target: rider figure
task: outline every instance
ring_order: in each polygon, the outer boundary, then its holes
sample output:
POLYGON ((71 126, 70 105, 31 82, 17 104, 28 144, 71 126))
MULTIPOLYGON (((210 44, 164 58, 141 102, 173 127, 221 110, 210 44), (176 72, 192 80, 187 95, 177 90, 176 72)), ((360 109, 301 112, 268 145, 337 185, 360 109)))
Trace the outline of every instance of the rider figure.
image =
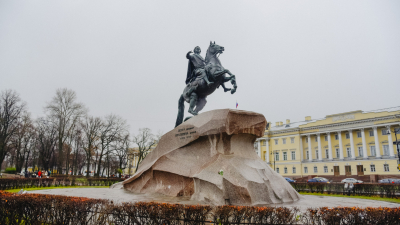
MULTIPOLYGON (((191 51, 190 51, 186 54, 186 58, 189 59, 188 70, 187 75, 186 84, 188 84, 192 82, 196 79, 196 77, 203 74, 205 65, 205 61, 201 55, 200 56, 201 51, 200 47, 196 45, 195 49, 194 49, 194 54, 189 54, 193 52, 191 51)), ((204 76, 200 78, 202 78, 206 81, 207 85, 214 83, 209 81, 207 75, 204 76)))

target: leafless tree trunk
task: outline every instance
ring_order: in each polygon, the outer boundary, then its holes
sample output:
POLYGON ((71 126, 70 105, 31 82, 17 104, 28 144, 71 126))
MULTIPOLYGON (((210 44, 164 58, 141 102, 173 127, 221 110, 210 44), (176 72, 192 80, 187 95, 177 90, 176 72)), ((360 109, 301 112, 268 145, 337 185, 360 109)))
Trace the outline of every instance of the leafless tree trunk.
POLYGON ((97 169, 97 176, 99 176, 101 169, 102 161, 103 157, 109 152, 107 152, 112 142, 113 143, 114 142, 127 131, 127 124, 125 120, 118 116, 114 115, 110 115, 105 118, 103 127, 102 128, 100 134, 100 148, 98 154, 98 159, 96 158, 98 166, 97 169))
POLYGON ((32 147, 32 141, 34 133, 34 129, 32 121, 30 117, 30 113, 24 112, 22 116, 18 119, 18 125, 17 123, 18 128, 17 130, 11 139, 12 147, 15 152, 15 163, 17 172, 21 172, 23 165, 26 161, 27 157, 28 154, 29 157, 29 153, 32 147))
POLYGON ((58 173, 62 172, 62 165, 64 160, 63 147, 66 140, 70 135, 73 131, 75 126, 80 118, 86 114, 86 110, 82 103, 76 103, 76 93, 73 91, 65 88, 56 90, 56 96, 46 105, 45 109, 53 119, 57 127, 58 137, 58 160, 57 171, 58 173))
POLYGON ((25 104, 20 99, 19 95, 14 91, 10 90, 6 90, 1 93, 0 98, 0 169, 3 162, 10 149, 9 144, 11 137, 17 132, 18 128, 18 119, 21 117, 22 113, 25 109, 25 104))
POLYGON ((83 143, 83 148, 86 154, 87 166, 87 171, 86 175, 88 178, 89 174, 90 163, 94 152, 98 147, 100 132, 102 126, 102 122, 100 118, 96 118, 89 116, 87 116, 82 123, 83 143))
POLYGON ((149 128, 141 128, 140 130, 139 128, 139 133, 135 136, 132 137, 132 142, 138 146, 138 161, 136 167, 136 172, 138 169, 139 165, 141 162, 147 155, 150 151, 151 148, 156 145, 158 141, 149 128))
MULTIPOLYGON (((58 139, 57 136, 58 130, 56 126, 54 126, 54 121, 50 121, 42 118, 39 118, 36 123, 37 131, 37 136, 36 138, 37 142, 37 146, 39 154, 39 158, 44 169, 47 170, 49 169, 50 160, 51 160, 56 148, 57 143, 58 139)), ((52 118, 47 118, 50 119, 52 118)))

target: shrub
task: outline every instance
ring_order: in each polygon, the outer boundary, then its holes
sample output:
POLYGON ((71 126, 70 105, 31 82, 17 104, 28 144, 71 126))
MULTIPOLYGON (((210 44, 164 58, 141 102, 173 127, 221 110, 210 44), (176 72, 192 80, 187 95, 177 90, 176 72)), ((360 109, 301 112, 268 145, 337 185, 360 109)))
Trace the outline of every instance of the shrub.
POLYGON ((5 173, 12 174, 16 174, 16 168, 12 167, 9 167, 5 169, 5 173))
POLYGON ((297 223, 312 224, 399 224, 400 208, 371 208, 341 207, 329 208, 325 207, 317 208, 310 208, 305 212, 301 214, 297 208, 275 207, 229 206, 187 205, 149 202, 142 202, 115 204, 111 201, 105 200, 51 195, 29 194, 18 195, 0 191, 0 224, 21 224, 22 220, 26 224, 142 224, 265 224, 293 224, 297 223))

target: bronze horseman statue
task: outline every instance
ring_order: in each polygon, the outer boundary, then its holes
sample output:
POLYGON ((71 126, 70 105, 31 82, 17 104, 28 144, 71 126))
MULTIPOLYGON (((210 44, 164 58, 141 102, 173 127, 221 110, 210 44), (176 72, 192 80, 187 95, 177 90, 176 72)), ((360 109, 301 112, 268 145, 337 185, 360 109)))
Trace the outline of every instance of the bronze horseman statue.
MULTIPOLYGON (((237 88, 235 76, 228 70, 223 67, 219 59, 219 54, 223 53, 224 49, 225 48, 214 43, 210 42, 209 48, 208 48, 205 59, 200 56, 201 50, 197 45, 194 50, 194 55, 190 50, 186 56, 189 61, 186 83, 186 86, 179 100, 178 113, 175 127, 180 125, 183 121, 184 113, 184 100, 190 104, 188 112, 196 116, 204 107, 206 103, 206 97, 214 92, 221 85, 225 92, 231 91, 231 95, 235 93, 237 88), (230 89, 225 87, 224 83, 230 81, 234 88, 230 89), (224 75, 229 73, 229 77, 224 75)), ((185 119, 191 118, 189 117, 185 119)))

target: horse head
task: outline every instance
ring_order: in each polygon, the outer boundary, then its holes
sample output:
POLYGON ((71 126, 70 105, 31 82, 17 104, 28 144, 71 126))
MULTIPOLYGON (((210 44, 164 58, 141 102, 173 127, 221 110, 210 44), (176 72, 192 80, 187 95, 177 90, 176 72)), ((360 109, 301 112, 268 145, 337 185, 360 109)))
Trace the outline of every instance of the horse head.
POLYGON ((207 50, 207 51, 205 59, 207 65, 210 62, 214 64, 220 64, 220 62, 218 58, 217 54, 219 54, 223 53, 224 49, 224 47, 218 45, 214 43, 210 41, 210 44, 208 49, 207 50), (215 59, 217 60, 214 60, 215 59))

